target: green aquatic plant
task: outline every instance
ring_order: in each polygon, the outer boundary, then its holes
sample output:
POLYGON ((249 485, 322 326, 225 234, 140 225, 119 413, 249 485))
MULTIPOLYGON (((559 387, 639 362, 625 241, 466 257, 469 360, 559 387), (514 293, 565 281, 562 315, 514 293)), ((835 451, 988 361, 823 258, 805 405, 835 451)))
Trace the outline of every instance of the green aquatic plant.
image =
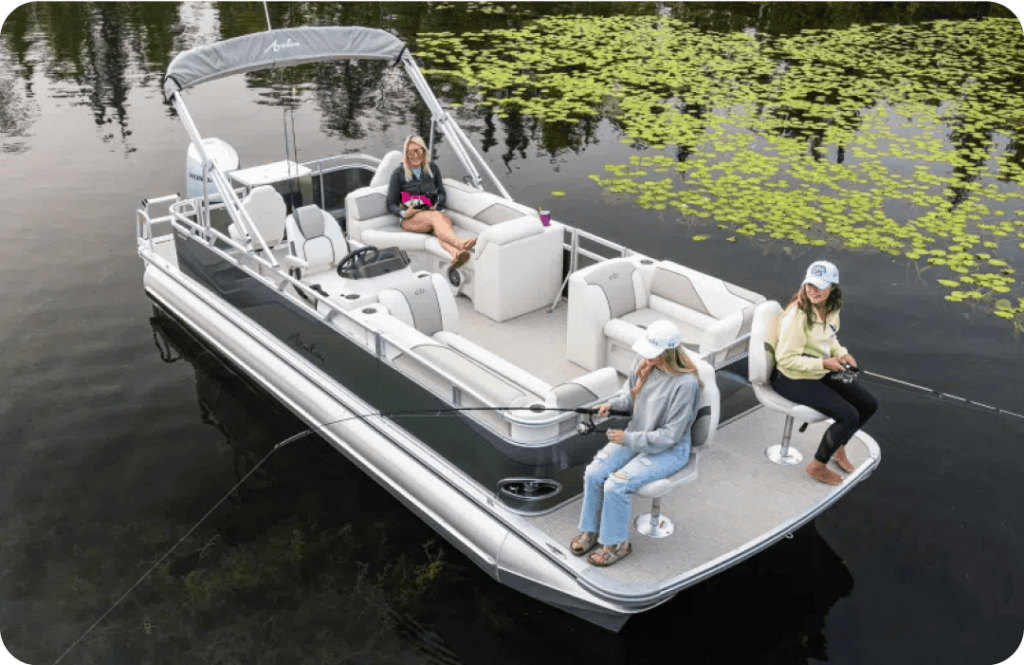
POLYGON ((610 164, 588 177, 609 194, 627 196, 644 209, 675 212, 687 224, 713 224, 726 240, 768 238, 786 247, 827 246, 877 250, 903 259, 950 290, 969 283, 971 291, 953 290, 946 300, 980 302, 1024 331, 1024 309, 999 296, 1020 288, 1012 268, 1022 255, 1006 238, 1024 238, 1022 215, 1024 192, 1024 97, 1017 72, 1024 48, 1017 20, 938 21, 913 25, 853 26, 847 29, 805 31, 776 38, 752 34, 703 32, 688 23, 666 16, 548 16, 519 27, 460 34, 438 33, 421 36, 416 50, 432 80, 458 82, 465 95, 452 101, 490 113, 518 112, 561 127, 603 118, 621 134, 620 141, 638 151, 626 164, 610 164))

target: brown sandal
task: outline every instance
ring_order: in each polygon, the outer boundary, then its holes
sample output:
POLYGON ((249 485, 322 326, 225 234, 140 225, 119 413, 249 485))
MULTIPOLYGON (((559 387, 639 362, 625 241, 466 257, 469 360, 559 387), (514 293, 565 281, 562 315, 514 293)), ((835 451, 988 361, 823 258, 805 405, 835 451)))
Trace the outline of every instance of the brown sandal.
POLYGON ((578 556, 582 556, 593 549, 598 544, 596 532, 583 531, 574 538, 569 546, 572 553, 578 556))
POLYGON ((627 542, 625 546, 619 545, 606 545, 600 550, 592 554, 588 557, 588 561, 595 566, 604 567, 612 565, 631 553, 631 544, 627 542))

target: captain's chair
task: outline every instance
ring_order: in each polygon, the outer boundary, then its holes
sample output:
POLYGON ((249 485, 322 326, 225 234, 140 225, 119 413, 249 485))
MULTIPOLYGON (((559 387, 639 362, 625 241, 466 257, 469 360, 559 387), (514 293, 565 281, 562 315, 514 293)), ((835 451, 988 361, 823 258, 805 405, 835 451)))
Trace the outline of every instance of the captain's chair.
POLYGON ((314 205, 309 205, 298 209, 286 219, 287 234, 291 255, 299 259, 292 265, 303 267, 294 267, 296 278, 308 283, 316 282, 331 295, 335 295, 340 290, 331 288, 330 284, 341 279, 335 272, 337 264, 350 250, 336 219, 329 213, 314 205))
POLYGON ((691 453, 687 464, 680 470, 665 478, 640 486, 633 496, 652 499, 651 511, 637 516, 633 524, 638 532, 653 538, 662 538, 671 534, 675 528, 671 520, 660 512, 660 498, 678 487, 696 480, 698 476, 699 450, 713 440, 720 419, 720 394, 715 379, 715 371, 711 365, 699 358, 689 354, 697 369, 698 375, 703 386, 699 393, 696 417, 691 428, 691 453))
POLYGON ((827 416, 810 407, 793 402, 779 395, 771 386, 771 376, 775 367, 775 345, 778 339, 778 327, 782 308, 777 301, 768 301, 758 305, 754 311, 752 323, 748 359, 748 368, 749 378, 757 399, 765 406, 786 415, 782 442, 767 449, 766 454, 772 462, 785 465, 794 465, 802 462, 802 455, 798 450, 789 448, 794 418, 799 418, 806 423, 815 423, 828 420, 827 416))
MULTIPOLYGON (((267 245, 268 249, 272 249, 282 241, 285 231, 286 204, 281 195, 272 187, 268 185, 263 185, 254 188, 242 199, 241 204, 267 245)), ((228 226, 229 237, 245 245, 245 232, 233 223, 228 226)))

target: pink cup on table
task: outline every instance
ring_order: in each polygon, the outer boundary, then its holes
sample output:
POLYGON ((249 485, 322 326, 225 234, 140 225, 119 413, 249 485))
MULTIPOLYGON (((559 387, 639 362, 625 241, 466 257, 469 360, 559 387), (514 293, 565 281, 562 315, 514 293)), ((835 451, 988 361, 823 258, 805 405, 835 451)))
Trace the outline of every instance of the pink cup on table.
POLYGON ((550 215, 549 211, 545 210, 539 210, 541 223, 545 226, 549 226, 550 222, 550 215))

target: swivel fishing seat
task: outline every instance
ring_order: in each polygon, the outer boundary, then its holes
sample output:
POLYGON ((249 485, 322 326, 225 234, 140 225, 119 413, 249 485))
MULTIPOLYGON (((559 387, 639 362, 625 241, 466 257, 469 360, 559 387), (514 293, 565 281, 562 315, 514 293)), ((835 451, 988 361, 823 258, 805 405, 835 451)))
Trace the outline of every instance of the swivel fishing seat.
POLYGON ((689 461, 682 469, 669 476, 641 486, 633 495, 652 499, 651 511, 636 516, 634 526, 639 533, 654 538, 664 538, 674 532, 674 525, 671 519, 660 513, 661 498, 677 487, 695 481, 698 476, 699 449, 713 440, 718 425, 720 414, 720 394, 715 379, 715 372, 711 365, 691 354, 690 357, 697 369, 698 376, 703 386, 699 393, 696 417, 691 427, 691 449, 689 461))
POLYGON ((758 305, 754 311, 751 329, 748 359, 748 377, 758 400, 761 404, 786 416, 782 440, 780 444, 771 446, 765 451, 768 458, 774 463, 784 465, 794 465, 802 462, 802 455, 798 450, 789 448, 794 418, 798 417, 807 424, 829 420, 827 416, 810 407, 793 402, 779 395, 771 386, 771 376, 775 366, 775 352, 774 343, 778 338, 777 328, 782 309, 777 301, 768 301, 758 305))

